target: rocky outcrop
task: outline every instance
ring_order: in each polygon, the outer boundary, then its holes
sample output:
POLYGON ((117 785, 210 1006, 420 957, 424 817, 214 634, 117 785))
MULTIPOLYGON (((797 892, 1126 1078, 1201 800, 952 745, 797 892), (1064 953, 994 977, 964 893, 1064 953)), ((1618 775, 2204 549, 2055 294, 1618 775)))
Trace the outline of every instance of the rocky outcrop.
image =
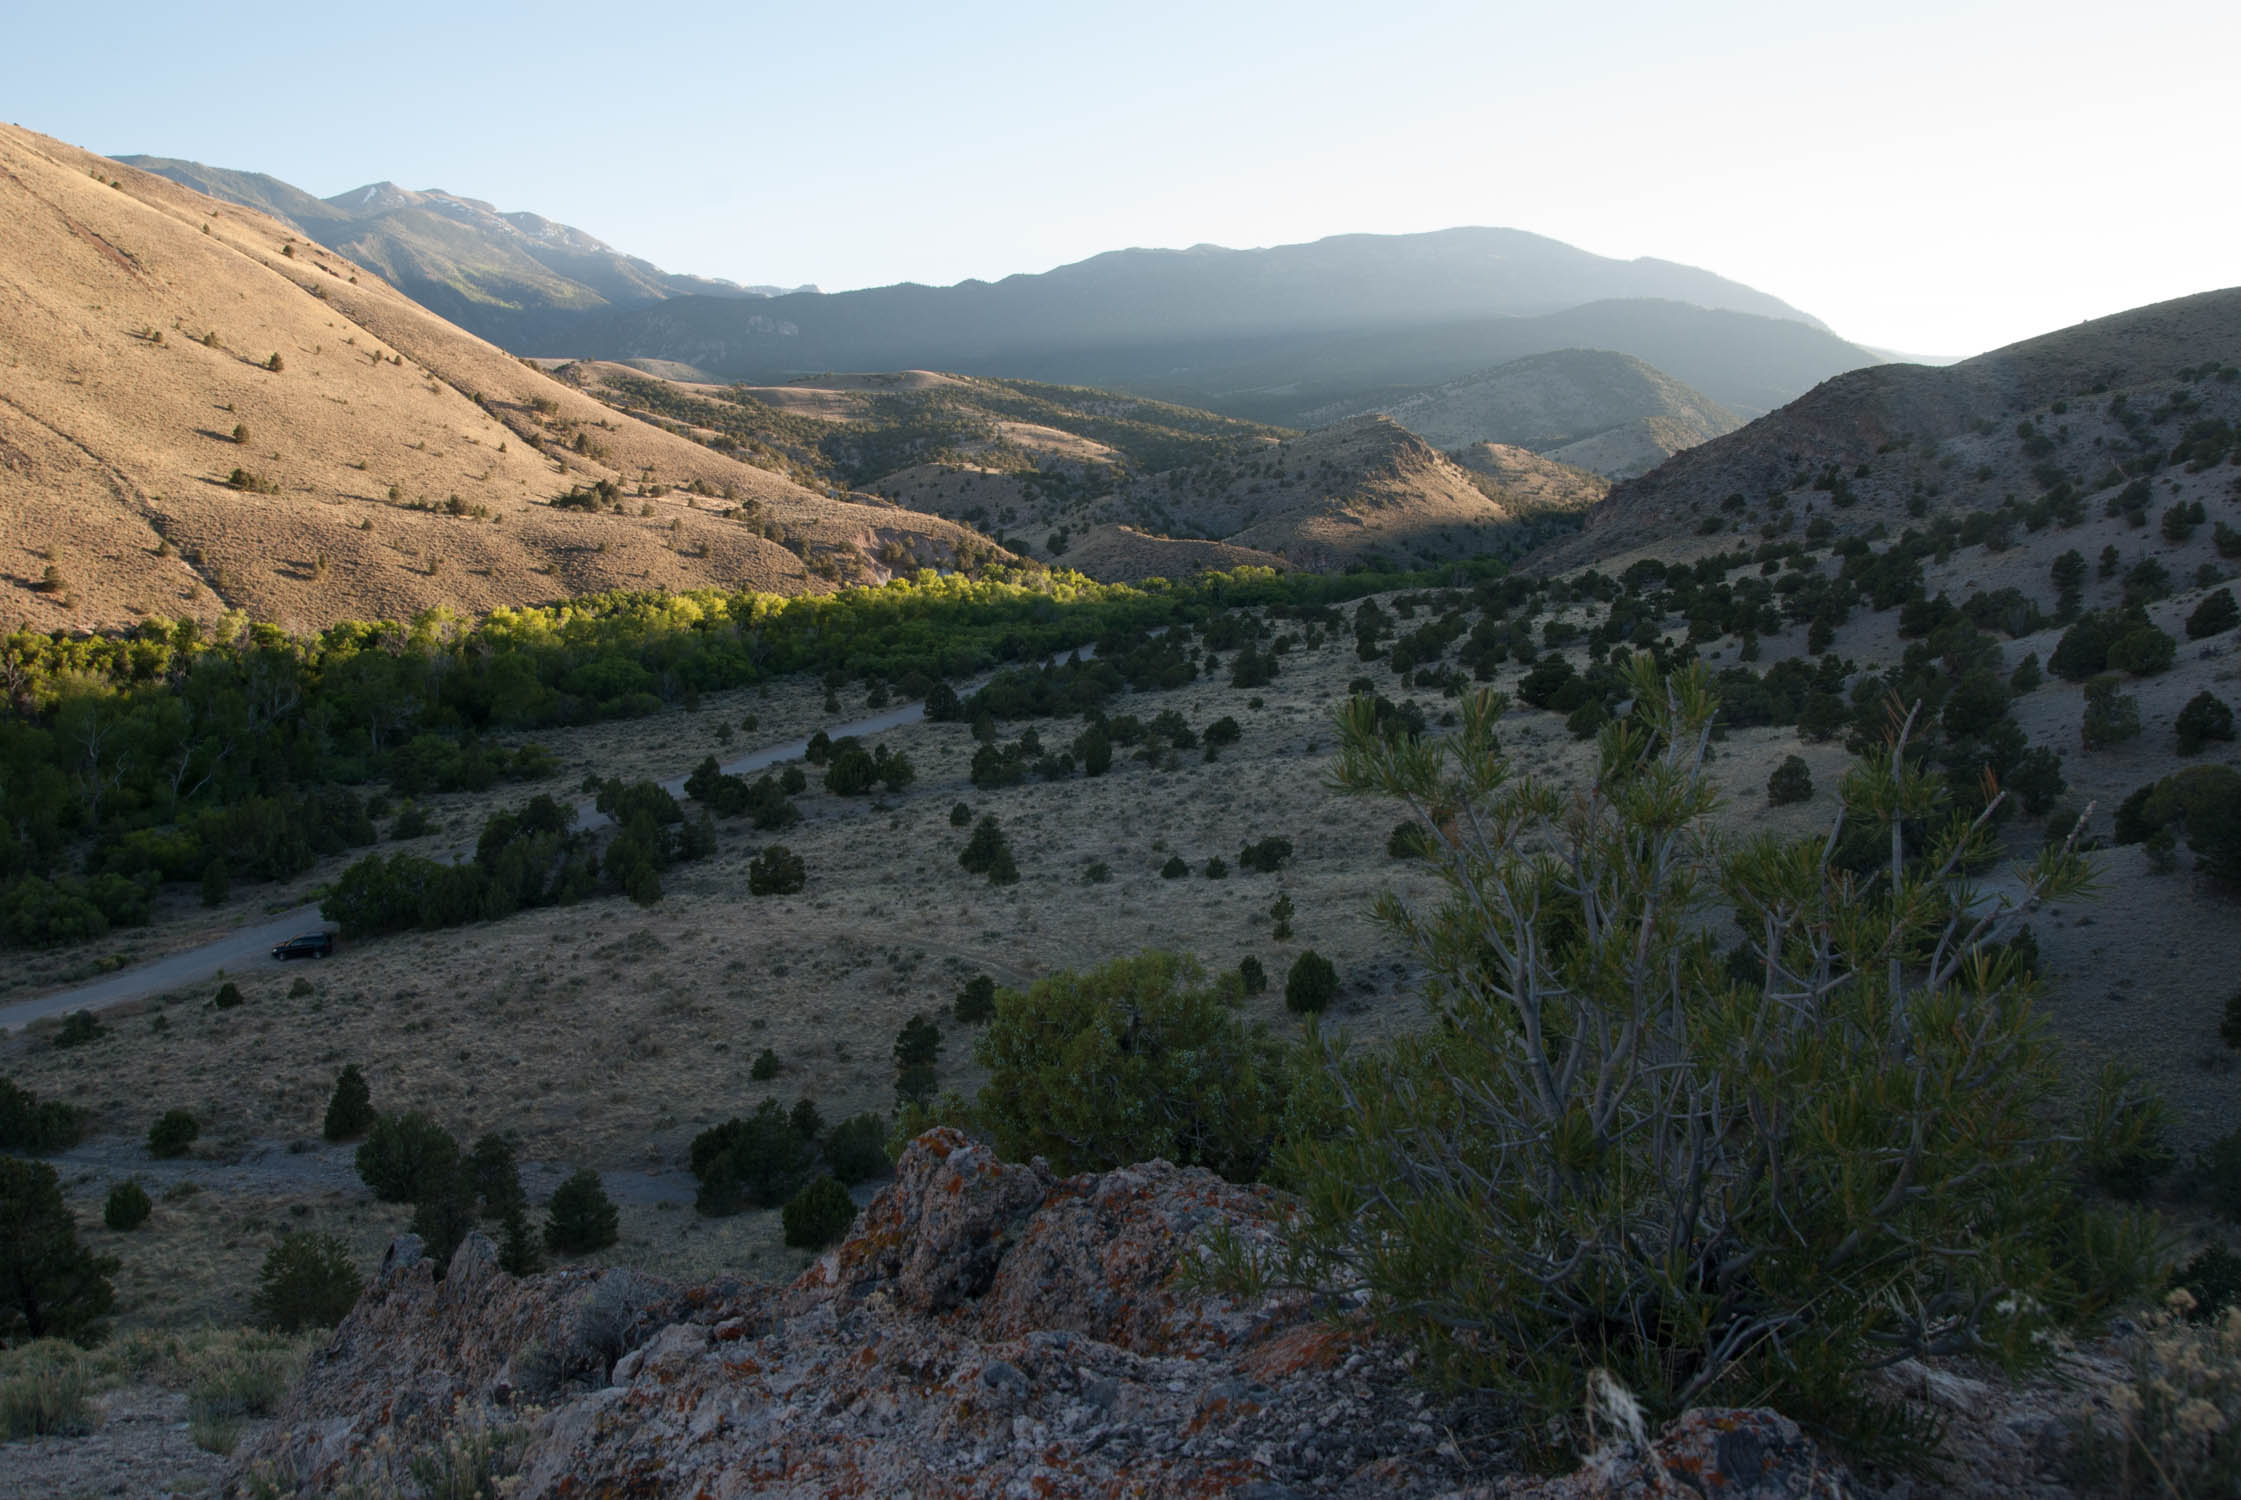
POLYGON ((1412 1358, 1346 1314, 1294 1296, 1241 1300, 1190 1290, 1183 1276, 1203 1230, 1219 1223, 1249 1244, 1274 1235, 1282 1208, 1274 1195, 1161 1162, 1060 1180, 1041 1164, 1007 1164, 952 1130, 921 1136, 844 1243, 789 1288, 725 1281, 687 1289, 621 1270, 571 1270, 518 1282, 500 1271, 488 1241, 470 1235, 440 1281, 412 1238, 397 1241, 369 1292, 317 1356, 272 1430, 245 1456, 232 1491, 426 1493, 469 1472, 506 1472, 517 1496, 821 1495, 1001 1496, 1471 1496, 1561 1500, 1590 1495, 1834 1496, 1843 1476, 1786 1421, 1767 1412, 1692 1412, 1656 1443, 1612 1452, 1568 1480, 1526 1480, 1481 1403, 1442 1400, 1409 1378, 1412 1358))

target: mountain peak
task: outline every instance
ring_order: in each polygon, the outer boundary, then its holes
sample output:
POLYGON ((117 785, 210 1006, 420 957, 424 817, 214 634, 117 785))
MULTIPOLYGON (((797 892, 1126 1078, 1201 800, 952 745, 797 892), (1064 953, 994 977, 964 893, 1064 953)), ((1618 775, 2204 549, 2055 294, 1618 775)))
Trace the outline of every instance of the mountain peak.
POLYGON ((332 207, 354 215, 368 215, 393 211, 422 201, 423 195, 402 188, 393 182, 384 180, 356 188, 323 200, 332 207))

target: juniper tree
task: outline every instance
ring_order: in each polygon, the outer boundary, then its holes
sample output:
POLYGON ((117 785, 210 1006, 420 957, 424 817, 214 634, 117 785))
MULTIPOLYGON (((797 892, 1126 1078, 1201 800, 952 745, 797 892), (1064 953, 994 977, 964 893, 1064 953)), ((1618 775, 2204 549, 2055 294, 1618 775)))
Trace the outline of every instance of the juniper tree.
POLYGON ((618 1239, 618 1212, 602 1187, 598 1174, 590 1168, 582 1168, 565 1180, 555 1192, 548 1209, 545 1239, 547 1247, 561 1254, 581 1254, 610 1246, 618 1239))
POLYGON ((370 1101, 370 1088, 360 1068, 355 1063, 345 1065, 338 1076, 323 1119, 322 1134, 329 1142, 341 1142, 359 1136, 376 1117, 370 1101))
POLYGON ((1017 884, 1020 876, 1009 844, 993 814, 980 819, 959 858, 959 865, 971 873, 984 874, 991 885, 1017 884))
POLYGON ((50 1164, 0 1155, 0 1342, 66 1337, 89 1343, 99 1337, 103 1320, 114 1305, 114 1294, 109 1278, 119 1267, 117 1259, 95 1255, 78 1245, 74 1218, 62 1196, 58 1174, 50 1164))

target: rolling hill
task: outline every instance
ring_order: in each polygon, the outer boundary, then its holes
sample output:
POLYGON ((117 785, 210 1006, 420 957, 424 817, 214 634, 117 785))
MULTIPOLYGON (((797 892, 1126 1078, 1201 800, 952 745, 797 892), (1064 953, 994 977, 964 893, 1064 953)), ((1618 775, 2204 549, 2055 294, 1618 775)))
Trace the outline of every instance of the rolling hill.
POLYGON ((1677 455, 1647 474, 1621 484, 1590 514, 1585 532, 1535 559, 1536 568, 1555 569, 1714 535, 1759 517, 1761 503, 1791 519, 1842 511, 1847 529, 1881 520, 1895 530, 1933 507, 1986 508, 2062 492, 2089 498, 2154 474, 2168 455, 2189 444, 2193 424, 2232 421, 2241 387, 2230 370, 2241 362, 2241 287, 2168 301, 2094 320, 1942 367, 1887 365, 1845 374, 1739 429, 1677 455))
POLYGON ((411 298, 481 337, 509 346, 554 316, 642 304, 682 296, 749 299, 778 294, 781 287, 744 287, 718 279, 668 273, 640 258, 627 255, 579 229, 526 212, 499 213, 490 203, 438 190, 412 191, 381 181, 324 200, 268 175, 155 156, 125 156, 117 159, 221 200, 262 211, 359 265, 378 272, 411 298))
MULTIPOLYGON (((1733 412, 1636 358, 1607 351, 1564 350, 1527 357, 1439 385, 1395 395, 1367 409, 1390 417, 1435 446, 1450 450, 1487 442, 1534 449, 1574 466, 1618 478, 1646 472, 1672 454, 1742 425, 1733 412)), ((1326 421, 1353 414, 1335 410, 1316 414, 1326 421)))
POLYGON ((1554 461, 1463 466, 1384 417, 1366 416, 1303 435, 1109 391, 922 371, 822 376, 787 386, 720 386, 667 379, 633 366, 582 360, 558 366, 555 375, 627 413, 724 452, 785 472, 806 485, 860 487, 905 508, 971 524, 1008 549, 1112 580, 1251 563, 1325 570, 1375 556, 1421 563, 1486 550, 1520 552, 1604 494, 1605 481, 1554 461))
POLYGON ((236 610, 301 629, 345 618, 404 618, 435 607, 465 612, 610 589, 726 585, 798 592, 987 550, 964 528, 863 498, 838 500, 616 412, 437 317, 351 262, 302 241, 277 221, 19 128, 0 129, 0 622, 63 631, 236 610))

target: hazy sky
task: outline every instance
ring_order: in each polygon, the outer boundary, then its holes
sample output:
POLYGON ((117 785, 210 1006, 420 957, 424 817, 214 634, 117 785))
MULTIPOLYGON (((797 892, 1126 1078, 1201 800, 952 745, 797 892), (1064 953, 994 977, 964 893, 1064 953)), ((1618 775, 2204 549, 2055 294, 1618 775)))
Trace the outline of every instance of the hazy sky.
POLYGON ((1343 232, 1404 232, 1475 223, 1527 228, 1612 257, 1651 255, 1703 266, 1786 299, 1862 343, 1960 355, 2145 302, 2241 282, 2241 114, 2234 86, 2241 3, 2194 0, 1668 4, 1325 3, 544 5, 502 8, 394 2, 381 7, 16 4, 0 34, 0 115, 100 152, 165 154, 269 173, 324 196, 381 178, 480 197, 568 222, 673 270, 831 289, 1031 272, 1116 247, 1279 244, 1343 232))

